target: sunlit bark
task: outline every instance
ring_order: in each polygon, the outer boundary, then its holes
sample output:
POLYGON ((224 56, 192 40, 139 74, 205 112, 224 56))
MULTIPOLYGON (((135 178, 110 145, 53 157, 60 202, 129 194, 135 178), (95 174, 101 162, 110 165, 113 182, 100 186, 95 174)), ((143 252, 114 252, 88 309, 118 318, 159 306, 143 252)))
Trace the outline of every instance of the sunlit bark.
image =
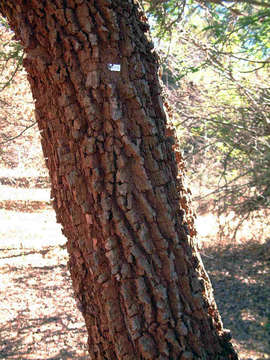
POLYGON ((42 137, 42 145, 51 179, 55 211, 68 241, 69 263, 74 290, 84 316, 89 336, 89 352, 92 359, 131 359, 237 359, 222 325, 212 294, 212 288, 194 244, 191 214, 187 206, 188 192, 184 190, 176 163, 181 164, 180 154, 173 152, 171 137, 167 137, 166 116, 163 108, 158 77, 158 61, 148 37, 148 27, 137 3, 127 0, 65 0, 19 0, 1 2, 0 7, 25 48, 26 54, 24 61, 35 101, 37 119, 42 137))

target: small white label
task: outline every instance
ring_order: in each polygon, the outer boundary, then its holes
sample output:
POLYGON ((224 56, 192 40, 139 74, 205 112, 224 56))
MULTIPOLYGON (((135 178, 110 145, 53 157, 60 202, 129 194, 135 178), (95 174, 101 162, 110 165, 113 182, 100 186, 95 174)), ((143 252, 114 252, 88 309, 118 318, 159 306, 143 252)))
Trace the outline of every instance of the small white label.
POLYGON ((121 65, 119 64, 108 64, 108 69, 111 71, 115 71, 120 72, 121 70, 121 65))

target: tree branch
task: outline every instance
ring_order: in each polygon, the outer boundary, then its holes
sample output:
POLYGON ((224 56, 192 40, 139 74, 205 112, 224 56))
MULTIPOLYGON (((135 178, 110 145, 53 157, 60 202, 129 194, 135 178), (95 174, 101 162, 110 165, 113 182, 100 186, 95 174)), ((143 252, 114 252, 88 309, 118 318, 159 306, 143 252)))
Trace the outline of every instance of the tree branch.
POLYGON ((7 139, 7 140, 0 142, 0 145, 3 145, 14 140, 18 138, 22 135, 28 130, 37 124, 37 122, 33 122, 33 123, 20 132, 20 133, 13 137, 7 139))

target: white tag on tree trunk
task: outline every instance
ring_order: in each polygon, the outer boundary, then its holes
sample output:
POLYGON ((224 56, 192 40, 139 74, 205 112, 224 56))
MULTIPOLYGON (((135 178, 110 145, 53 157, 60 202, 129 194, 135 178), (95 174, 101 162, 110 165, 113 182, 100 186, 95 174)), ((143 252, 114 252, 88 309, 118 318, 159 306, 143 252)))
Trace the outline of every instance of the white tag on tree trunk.
POLYGON ((119 64, 108 64, 108 69, 111 71, 115 71, 120 72, 121 70, 121 65, 119 64))

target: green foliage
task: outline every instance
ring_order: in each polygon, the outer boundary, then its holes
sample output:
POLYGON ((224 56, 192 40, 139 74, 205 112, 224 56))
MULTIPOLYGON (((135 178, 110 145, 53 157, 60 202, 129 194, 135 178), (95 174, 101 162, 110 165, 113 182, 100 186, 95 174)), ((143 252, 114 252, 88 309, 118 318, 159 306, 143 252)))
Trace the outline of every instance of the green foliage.
POLYGON ((3 27, 7 29, 10 29, 10 27, 8 23, 7 19, 3 18, 5 17, 0 16, 0 27, 3 27))
POLYGON ((261 10, 251 6, 248 4, 236 4, 237 8, 237 14, 231 12, 233 11, 219 6, 211 7, 211 12, 214 18, 210 20, 209 25, 205 30, 212 30, 214 37, 214 44, 223 46, 229 43, 232 45, 233 43, 240 53, 248 57, 251 55, 255 57, 266 57, 270 55, 270 41, 269 37, 270 23, 270 9, 265 9, 261 10))
MULTIPOLYGON (((186 31, 191 32, 195 35, 197 39, 207 38, 208 51, 222 61, 222 57, 228 55, 235 59, 248 62, 248 66, 256 67, 260 63, 262 67, 269 62, 270 52, 270 40, 269 36, 270 26, 270 4, 262 3, 265 6, 254 5, 252 1, 232 1, 227 4, 227 2, 214 0, 210 1, 193 0, 177 1, 147 0, 143 1, 149 17, 155 22, 154 31, 154 35, 168 41, 175 31, 180 32, 186 31)), ((190 70, 195 69, 191 67, 190 70)))
POLYGON ((11 36, 7 36, 7 30, 9 30, 9 26, 7 22, 4 18, 0 17, 0 30, 3 36, 0 41, 0 91, 2 91, 11 84, 18 70, 22 68, 23 53, 23 49, 21 45, 16 41, 10 39, 11 36), (13 69, 10 72, 9 69, 13 69))
POLYGON ((245 218, 253 211, 270 207, 270 197, 269 173, 270 165, 270 79, 268 71, 270 60, 270 5, 260 6, 252 1, 184 1, 177 14, 169 12, 177 2, 148 1, 147 9, 152 22, 156 21, 154 36, 160 37, 159 43, 164 82, 168 89, 168 96, 175 113, 175 122, 189 172, 194 184, 203 180, 219 213, 232 211, 245 218))
POLYGON ((155 22, 154 31, 159 37, 164 37, 168 39, 168 35, 175 24, 181 19, 185 9, 186 1, 184 0, 172 0, 166 1, 152 0, 143 0, 142 2, 149 17, 154 19, 155 22))

